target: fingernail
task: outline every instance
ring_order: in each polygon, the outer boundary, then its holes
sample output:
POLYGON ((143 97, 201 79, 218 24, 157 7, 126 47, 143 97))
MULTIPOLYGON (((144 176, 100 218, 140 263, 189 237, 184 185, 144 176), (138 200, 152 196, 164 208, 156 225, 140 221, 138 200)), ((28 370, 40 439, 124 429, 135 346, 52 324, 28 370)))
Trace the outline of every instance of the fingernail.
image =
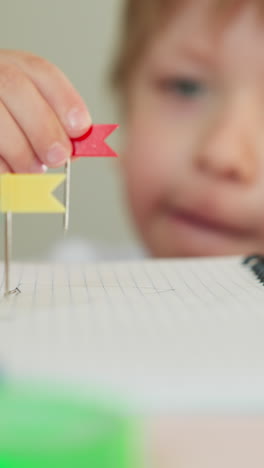
POLYGON ((31 167, 31 168, 30 172, 33 174, 42 174, 46 172, 48 168, 47 167, 47 166, 43 164, 39 161, 34 161, 31 167))
POLYGON ((72 130, 83 130, 87 129, 88 130, 91 125, 91 118, 88 112, 89 111, 78 109, 80 108, 73 108, 68 114, 67 118, 68 122, 68 124, 72 130))
POLYGON ((46 157, 46 161, 48 165, 50 165, 54 166, 60 165, 66 162, 70 155, 68 150, 60 143, 55 143, 49 150, 46 157))

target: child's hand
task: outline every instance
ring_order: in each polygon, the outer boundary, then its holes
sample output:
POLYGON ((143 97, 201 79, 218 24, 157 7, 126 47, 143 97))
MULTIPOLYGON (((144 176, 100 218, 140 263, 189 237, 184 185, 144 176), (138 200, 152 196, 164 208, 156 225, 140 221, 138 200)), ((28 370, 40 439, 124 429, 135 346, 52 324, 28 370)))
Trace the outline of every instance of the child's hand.
POLYGON ((25 173, 39 173, 44 172, 45 166, 56 167, 62 166, 70 155, 72 150, 70 138, 81 136, 88 130, 91 124, 91 118, 82 99, 62 72, 53 65, 43 59, 28 53, 16 51, 0 50, 0 173, 8 172, 25 173))

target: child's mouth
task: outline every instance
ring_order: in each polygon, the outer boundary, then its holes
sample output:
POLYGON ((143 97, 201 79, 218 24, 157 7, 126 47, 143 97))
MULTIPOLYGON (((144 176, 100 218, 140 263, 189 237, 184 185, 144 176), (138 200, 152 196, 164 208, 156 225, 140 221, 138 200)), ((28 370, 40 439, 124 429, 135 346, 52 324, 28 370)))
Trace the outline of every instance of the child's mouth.
POLYGON ((169 217, 171 218, 178 228, 191 229, 201 233, 202 232, 209 234, 225 237, 232 238, 248 238, 249 235, 253 233, 248 230, 243 228, 219 221, 217 218, 209 217, 199 213, 195 212, 186 211, 173 207, 169 207, 168 210, 169 217))

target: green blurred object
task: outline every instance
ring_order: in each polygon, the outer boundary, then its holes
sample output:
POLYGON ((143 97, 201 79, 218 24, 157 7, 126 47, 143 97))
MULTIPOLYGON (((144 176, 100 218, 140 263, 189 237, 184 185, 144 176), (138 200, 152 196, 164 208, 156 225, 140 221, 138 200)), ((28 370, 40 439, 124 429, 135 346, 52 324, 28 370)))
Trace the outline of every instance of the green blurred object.
POLYGON ((103 405, 88 402, 82 398, 67 397, 64 393, 60 394, 56 391, 55 393, 22 388, 18 389, 1 384, 0 389, 0 468, 138 468, 135 453, 135 427, 133 422, 128 418, 103 405))

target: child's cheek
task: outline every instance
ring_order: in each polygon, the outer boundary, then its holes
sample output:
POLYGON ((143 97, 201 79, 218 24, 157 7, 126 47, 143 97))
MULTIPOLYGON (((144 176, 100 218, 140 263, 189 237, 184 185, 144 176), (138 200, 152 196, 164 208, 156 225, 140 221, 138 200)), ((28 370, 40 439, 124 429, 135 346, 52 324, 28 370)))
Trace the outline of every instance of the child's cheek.
POLYGON ((123 167, 127 192, 129 199, 137 213, 141 216, 149 216, 151 212, 160 202, 167 190, 169 175, 171 171, 169 159, 164 150, 162 141, 147 125, 143 126, 135 125, 130 127, 127 137, 123 167))

